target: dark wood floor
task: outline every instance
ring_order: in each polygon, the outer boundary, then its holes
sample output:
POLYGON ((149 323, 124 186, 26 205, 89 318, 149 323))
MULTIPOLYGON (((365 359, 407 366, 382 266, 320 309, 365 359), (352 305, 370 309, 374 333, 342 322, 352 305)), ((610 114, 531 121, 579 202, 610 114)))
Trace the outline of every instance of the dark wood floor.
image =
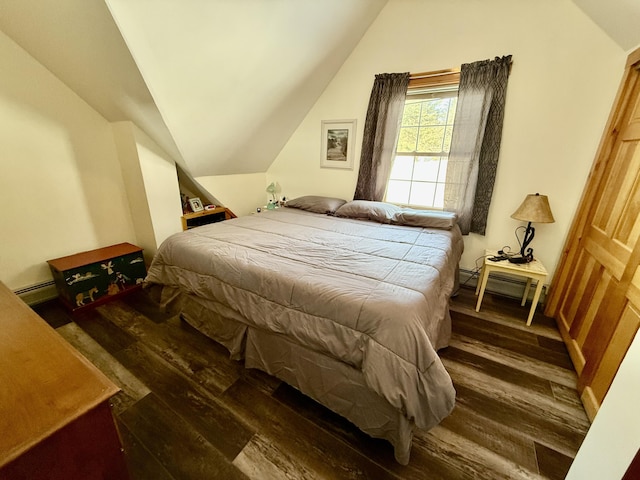
POLYGON ((464 479, 521 479, 540 478, 563 479, 590 425, 576 393, 576 376, 553 321, 538 313, 531 328, 524 325, 528 308, 519 306, 519 302, 487 294, 480 314, 474 312, 475 295, 465 288, 452 302, 453 334, 451 345, 439 353, 456 386, 457 402, 454 412, 432 431, 416 433, 409 466, 395 463, 391 446, 385 441, 371 439, 346 421, 276 379, 230 360, 225 349, 187 326, 176 317, 164 314, 141 291, 72 318, 54 301, 35 307, 37 312, 123 390, 113 400, 113 407, 133 479, 190 479, 279 478, 464 479))

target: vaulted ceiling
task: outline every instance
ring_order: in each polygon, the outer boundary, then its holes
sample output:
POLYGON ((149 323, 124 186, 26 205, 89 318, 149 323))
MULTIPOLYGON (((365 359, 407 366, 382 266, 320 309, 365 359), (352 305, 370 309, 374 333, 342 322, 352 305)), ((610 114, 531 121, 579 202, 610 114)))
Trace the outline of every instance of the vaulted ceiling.
MULTIPOLYGON (((396 0, 202 0, 160 1, 154 0, 1 0, 0 5, 0 28, 109 121, 132 120, 194 176, 265 172, 269 166, 387 2, 396 0)), ((640 44, 640 3, 636 0, 571 0, 626 51, 640 44)))

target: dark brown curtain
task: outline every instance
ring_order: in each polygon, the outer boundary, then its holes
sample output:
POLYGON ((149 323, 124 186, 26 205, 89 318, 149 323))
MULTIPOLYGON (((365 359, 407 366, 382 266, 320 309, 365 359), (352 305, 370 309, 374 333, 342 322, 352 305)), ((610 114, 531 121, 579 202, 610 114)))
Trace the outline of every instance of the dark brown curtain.
POLYGON ((376 75, 370 98, 364 129, 358 180, 355 193, 354 199, 378 201, 383 200, 395 152, 399 127, 409 80, 409 73, 380 74, 376 75))
POLYGON ((503 123, 506 91, 512 56, 508 56, 461 65, 461 71, 457 105, 447 170, 447 186, 445 192, 444 210, 456 212, 458 216, 458 223, 464 235, 472 232, 484 235, 486 230, 486 223, 496 175, 503 123))

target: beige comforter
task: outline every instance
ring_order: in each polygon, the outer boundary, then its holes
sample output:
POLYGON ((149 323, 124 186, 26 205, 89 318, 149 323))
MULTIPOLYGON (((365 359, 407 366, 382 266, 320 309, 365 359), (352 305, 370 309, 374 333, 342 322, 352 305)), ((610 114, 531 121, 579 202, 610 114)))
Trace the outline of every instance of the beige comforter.
POLYGON ((447 302, 454 287, 457 266, 463 247, 459 229, 445 230, 396 226, 339 218, 283 208, 194 229, 172 236, 161 245, 148 272, 147 283, 169 285, 189 294, 221 304, 248 326, 284 335, 303 346, 340 360, 362 371, 367 385, 401 411, 420 428, 430 428, 451 412, 456 397, 453 385, 435 350, 448 345, 451 329, 447 302))

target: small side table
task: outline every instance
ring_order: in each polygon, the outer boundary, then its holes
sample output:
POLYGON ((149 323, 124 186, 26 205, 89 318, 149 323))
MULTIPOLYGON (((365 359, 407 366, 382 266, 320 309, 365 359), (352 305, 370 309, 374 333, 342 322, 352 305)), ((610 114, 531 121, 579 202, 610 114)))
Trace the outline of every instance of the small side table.
POLYGON ((523 297, 522 298, 521 306, 525 305, 530 289, 532 281, 536 280, 537 284, 526 325, 530 326, 537 306, 544 282, 547 276, 547 272, 544 266, 539 260, 535 259, 531 263, 519 264, 510 263, 508 260, 494 261, 489 260, 489 257, 499 255, 496 251, 490 250, 486 250, 483 266, 480 279, 476 289, 476 294, 479 294, 476 306, 476 313, 480 310, 486 286, 490 273, 497 272, 526 277, 527 281, 523 297))
POLYGON ((183 231, 192 228, 226 220, 230 218, 227 214, 227 209, 224 207, 214 207, 216 208, 202 210, 202 211, 184 214, 181 218, 183 231))

